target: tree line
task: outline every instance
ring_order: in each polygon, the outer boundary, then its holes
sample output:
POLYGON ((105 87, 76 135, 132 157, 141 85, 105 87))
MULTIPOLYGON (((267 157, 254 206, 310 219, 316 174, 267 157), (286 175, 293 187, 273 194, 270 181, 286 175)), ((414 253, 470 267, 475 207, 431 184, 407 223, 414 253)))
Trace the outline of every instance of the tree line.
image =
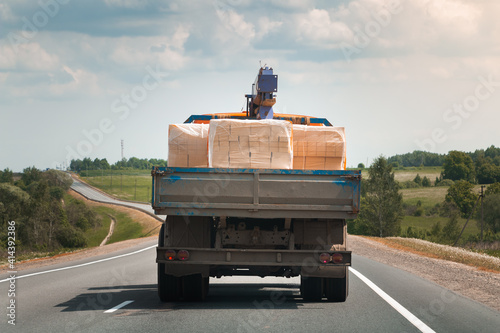
POLYGON ((79 159, 75 160, 71 160, 69 170, 76 172, 80 172, 84 170, 106 170, 141 169, 150 169, 154 166, 167 166, 167 161, 162 159, 141 159, 134 157, 127 159, 123 159, 113 164, 109 164, 106 158, 100 159, 96 158, 93 160, 87 157, 82 160, 79 159))
MULTIPOLYGON (((436 180, 435 185, 443 180, 448 179, 453 181, 462 180, 466 180, 472 183, 489 184, 500 182, 500 148, 493 145, 485 149, 478 149, 473 152, 450 151, 448 154, 442 154, 420 151, 398 155, 391 156, 386 161, 395 168, 404 167, 439 166, 444 168, 441 178, 436 180)), ((450 185, 448 182, 444 184, 450 185)))
POLYGON ((62 171, 52 170, 42 171, 34 167, 25 168, 19 179, 15 180, 11 171, 7 169, 1 172, 0 177, 0 248, 5 248, 7 243, 7 225, 9 221, 15 221, 16 233, 16 251, 53 251, 64 248, 76 248, 86 246, 87 242, 83 231, 102 225, 100 218, 81 201, 65 196, 72 183, 71 177, 62 171))
MULTIPOLYGON (((420 202, 415 206, 404 204, 401 192, 401 184, 394 179, 393 164, 383 157, 378 157, 368 170, 369 177, 362 182, 361 197, 361 209, 357 219, 348 223, 348 233, 382 237, 393 236, 401 236, 426 239, 451 244, 455 241, 459 234, 458 217, 467 218, 476 213, 476 219, 480 219, 478 210, 474 211, 474 207, 478 200, 478 196, 473 190, 475 186, 463 177, 472 176, 463 166, 461 162, 455 171, 464 173, 456 175, 456 181, 451 181, 444 201, 425 211, 420 202), (429 232, 420 233, 413 231, 411 227, 406 230, 401 230, 401 221, 405 215, 422 216, 439 216, 448 218, 447 223, 442 227, 438 221, 429 232)), ((497 234, 500 230, 500 182, 495 182, 487 188, 484 194, 483 208, 485 227, 488 236, 493 240, 498 238, 497 234)), ((451 176, 449 167, 455 164, 458 155, 462 162, 465 154, 467 163, 471 162, 472 158, 464 153, 458 154, 451 151, 446 158, 444 176, 451 176)), ((418 176, 413 182, 425 183, 423 179, 418 176)), ((425 182, 430 187, 428 178, 425 182)), ((479 159, 483 154, 478 154, 479 159)))

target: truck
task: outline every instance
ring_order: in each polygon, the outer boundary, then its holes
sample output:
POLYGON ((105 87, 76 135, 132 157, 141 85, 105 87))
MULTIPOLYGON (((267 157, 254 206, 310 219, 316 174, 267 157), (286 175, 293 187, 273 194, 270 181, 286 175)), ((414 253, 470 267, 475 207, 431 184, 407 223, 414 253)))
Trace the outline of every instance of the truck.
MULTIPOLYGON (((186 167, 152 167, 152 206, 156 215, 167 215, 160 229, 156 254, 159 299, 164 302, 185 301, 203 301, 207 295, 209 287, 209 278, 244 275, 265 277, 272 276, 288 278, 300 276, 300 294, 305 301, 317 301, 344 302, 348 295, 348 268, 351 264, 351 254, 347 246, 347 220, 356 218, 360 205, 361 170, 282 169, 248 168, 186 167)), ((274 119, 289 120, 296 124, 331 126, 330 122, 324 118, 278 114, 273 112, 272 107, 277 78, 271 71, 261 68, 252 89, 252 94, 247 95, 247 110, 241 113, 198 115, 191 115, 185 123, 206 123, 213 119, 274 119)))

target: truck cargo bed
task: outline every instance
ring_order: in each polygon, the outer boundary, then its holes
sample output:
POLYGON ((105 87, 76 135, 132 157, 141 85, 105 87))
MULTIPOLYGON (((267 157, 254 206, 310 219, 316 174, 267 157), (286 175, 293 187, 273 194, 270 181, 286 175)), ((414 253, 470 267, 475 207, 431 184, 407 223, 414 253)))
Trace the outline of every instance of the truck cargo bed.
POLYGON ((324 218, 347 219, 355 218, 359 208, 361 171, 355 170, 295 170, 273 169, 239 169, 155 167, 152 171, 153 185, 152 207, 157 215, 212 216, 224 216, 262 218, 324 218))

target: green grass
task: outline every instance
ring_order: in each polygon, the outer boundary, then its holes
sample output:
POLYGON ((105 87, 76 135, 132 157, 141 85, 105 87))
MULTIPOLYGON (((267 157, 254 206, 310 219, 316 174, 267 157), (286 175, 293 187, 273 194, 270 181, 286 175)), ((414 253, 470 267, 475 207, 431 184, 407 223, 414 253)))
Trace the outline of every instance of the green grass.
POLYGON ((105 207, 95 207, 91 209, 101 217, 101 225, 99 228, 87 230, 85 234, 88 244, 87 242, 88 247, 94 247, 99 246, 106 236, 107 236, 111 222, 111 219, 108 214, 110 210, 105 207))
POLYGON ((109 240, 108 244, 109 244, 125 240, 139 238, 145 236, 142 227, 139 223, 135 222, 125 213, 115 211, 115 213, 111 215, 115 218, 117 222, 113 233, 109 240))
POLYGON ((424 207, 434 207, 435 205, 444 201, 449 187, 441 187, 422 187, 418 188, 404 189, 400 190, 403 196, 403 201, 408 204, 416 205, 419 200, 424 207))
MULTIPOLYGON (((401 182, 413 180, 418 173, 422 179, 425 175, 430 180, 433 185, 436 177, 439 177, 442 171, 442 167, 436 167, 402 167, 393 169, 395 176, 395 180, 401 182)), ((362 177, 367 180, 368 176, 368 168, 364 168, 366 169, 362 169, 362 177)), ((354 168, 349 168, 356 171, 360 169, 354 168)))
MULTIPOLYGON (((114 232, 107 244, 109 244, 125 240, 138 238, 146 236, 145 233, 151 230, 143 230, 142 226, 125 213, 116 210, 108 207, 100 206, 94 206, 90 208, 101 217, 101 225, 93 229, 90 229, 85 232, 85 236, 87 239, 87 248, 95 247, 99 246, 104 239, 108 234, 111 221, 110 215, 114 217, 117 222, 115 226, 114 232)), ((32 260, 30 259, 49 257, 65 253, 69 253, 80 250, 81 248, 70 249, 66 248, 62 248, 54 251, 39 251, 27 252, 23 251, 16 254, 16 261, 32 260)), ((6 256, 0 255, 0 265, 6 264, 7 260, 6 256)), ((75 200, 67 196, 65 200, 75 200)))
MULTIPOLYGON (((449 219, 450 218, 435 216, 422 216, 418 217, 412 216, 405 216, 401 222, 401 226, 402 230, 406 230, 407 228, 411 226, 413 230, 422 231, 430 231, 435 223, 439 222, 442 229, 445 226, 449 219)), ((465 239, 469 236, 476 235, 480 232, 480 228, 477 225, 477 221, 470 219, 460 239, 465 239)), ((458 222, 459 229, 461 231, 467 220, 468 219, 460 218, 459 217, 458 222)))
POLYGON ((413 180, 418 173, 422 179, 425 175, 430 180, 433 185, 435 180, 435 178, 440 176, 443 167, 408 167, 406 168, 399 168, 394 170, 395 176, 395 180, 401 182, 413 180))
POLYGON ((87 231, 86 236, 88 240, 88 247, 99 246, 108 233, 111 221, 111 215, 116 221, 114 231, 107 244, 109 244, 125 240, 139 238, 144 236, 144 232, 142 226, 131 218, 128 214, 121 212, 109 207, 100 206, 91 208, 102 217, 102 227, 94 231, 87 231))
POLYGON ((103 172, 99 170, 90 170, 88 171, 83 171, 80 175, 83 180, 107 193, 120 199, 144 202, 150 202, 151 198, 151 192, 152 182, 150 170, 108 170, 103 172))

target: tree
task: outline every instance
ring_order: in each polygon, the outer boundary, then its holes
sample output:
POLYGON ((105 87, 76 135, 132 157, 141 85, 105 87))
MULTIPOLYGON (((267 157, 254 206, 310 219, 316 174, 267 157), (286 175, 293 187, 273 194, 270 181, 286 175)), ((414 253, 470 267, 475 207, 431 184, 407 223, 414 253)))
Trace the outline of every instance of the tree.
POLYGON ((500 167, 487 161, 478 166, 476 171, 477 175, 477 179, 480 184, 489 184, 500 181, 500 167))
POLYGON ((13 182, 13 172, 8 168, 7 168, 2 171, 0 171, 0 183, 8 183, 12 184, 13 182))
POLYGON ((366 166, 362 163, 359 163, 357 167, 357 168, 364 169, 365 167, 366 166))
POLYGON ((500 194, 491 194, 484 197, 483 203, 483 212, 484 220, 486 227, 494 233, 500 232, 500 194))
POLYGON ((366 194, 362 201, 361 210, 359 217, 361 223, 369 234, 382 237, 398 235, 400 231, 400 223, 403 216, 402 199, 402 194, 399 193, 399 187, 394 178, 394 174, 392 171, 392 165, 383 157, 379 157, 374 162, 369 169, 369 179, 365 182, 366 194))
POLYGON ((485 192, 485 195, 496 194, 500 194, 500 182, 496 182, 488 186, 488 187, 485 192))
POLYGON ((28 186, 29 185, 33 182, 39 181, 40 180, 42 176, 42 172, 38 169, 33 166, 34 167, 29 167, 24 169, 23 172, 21 179, 24 183, 24 185, 28 186))
POLYGON ((448 191, 445 198, 445 202, 454 202, 459 209, 461 213, 462 217, 467 218, 471 213, 475 203, 478 197, 472 192, 474 185, 464 180, 459 180, 449 187, 448 191))
POLYGON ((475 174, 474 165, 471 157, 463 152, 457 151, 450 151, 446 157, 443 166, 443 179, 460 180, 465 180, 471 182, 473 182, 475 178, 475 174))
POLYGON ((422 178, 422 186, 425 187, 429 187, 431 186, 431 182, 427 176, 424 176, 423 180, 422 178))
POLYGON ((420 186, 422 185, 422 179, 419 174, 417 174, 413 181, 420 186))
POLYGON ((460 232, 460 230, 458 224, 458 219, 459 215, 460 214, 456 213, 451 215, 448 221, 444 227, 443 226, 442 232, 443 238, 447 240, 452 242, 456 240, 460 232))

